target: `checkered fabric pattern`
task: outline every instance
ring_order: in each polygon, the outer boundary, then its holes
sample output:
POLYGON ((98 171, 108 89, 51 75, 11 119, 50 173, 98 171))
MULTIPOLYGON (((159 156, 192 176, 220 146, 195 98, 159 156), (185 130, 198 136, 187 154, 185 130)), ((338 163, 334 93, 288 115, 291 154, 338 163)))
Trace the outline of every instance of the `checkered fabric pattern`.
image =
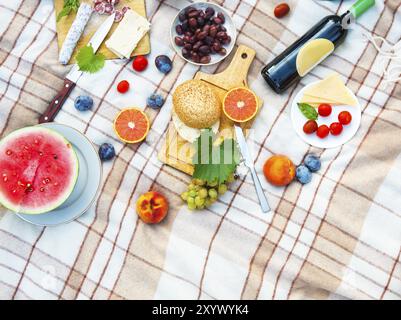
MULTIPOLYGON (((290 0, 291 15, 278 21, 272 13, 277 0, 218 0, 232 15, 239 32, 237 41, 255 49, 257 54, 248 78, 249 85, 266 102, 254 125, 255 133, 248 142, 256 150, 255 161, 259 176, 264 162, 272 154, 286 154, 298 164, 309 151, 321 156, 322 168, 308 185, 292 184, 284 188, 276 188, 261 180, 273 210, 273 216, 261 213, 250 175, 235 182, 221 199, 207 210, 191 214, 178 197, 190 181, 189 177, 163 164, 157 159, 171 116, 171 93, 178 84, 193 77, 199 68, 185 62, 175 54, 169 45, 169 24, 180 8, 189 3, 185 0, 146 0, 147 14, 152 24, 150 66, 144 73, 135 73, 129 62, 110 60, 100 72, 82 77, 55 121, 70 125, 84 133, 96 144, 110 142, 116 147, 117 156, 113 162, 104 162, 101 194, 95 204, 84 216, 68 224, 50 228, 32 226, 4 209, 0 208, 0 299, 339 299, 401 299, 401 84, 384 84, 381 70, 389 62, 382 59, 361 34, 367 32, 384 37, 393 44, 401 39, 401 0, 377 0, 377 5, 358 20, 344 44, 300 82, 282 95, 275 94, 262 80, 260 73, 262 67, 324 16, 345 11, 353 1, 290 0), (362 123, 356 136, 343 147, 325 150, 312 148, 301 141, 291 127, 288 107, 294 96, 305 84, 322 78, 333 70, 341 74, 347 85, 357 96, 362 108, 362 123), (122 144, 113 133, 112 121, 119 110, 129 106, 141 106, 149 116, 153 125, 145 142, 135 145, 122 144), (170 200, 170 211, 164 222, 153 226, 142 223, 134 212, 137 196, 151 189, 161 191, 170 200), (154 57, 165 53, 173 59, 174 69, 164 76, 153 67, 154 57), (86 93, 94 98, 95 106, 92 111, 80 113, 73 106, 74 97, 86 93), (146 107, 146 97, 156 91, 166 98, 166 105, 159 112, 146 107), (115 91, 116 82, 129 78, 132 89, 124 96, 115 91)), ((58 51, 52 0, 0 0, 0 136, 15 129, 34 124, 63 84, 63 79, 69 68, 57 63, 58 51)), ((201 70, 211 72, 223 70, 229 61, 201 70)))

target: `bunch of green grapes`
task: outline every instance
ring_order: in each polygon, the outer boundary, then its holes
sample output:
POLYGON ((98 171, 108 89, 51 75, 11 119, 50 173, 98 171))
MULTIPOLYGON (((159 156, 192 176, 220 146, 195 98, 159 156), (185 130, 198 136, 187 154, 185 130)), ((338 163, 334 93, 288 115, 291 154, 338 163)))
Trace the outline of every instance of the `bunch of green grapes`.
POLYGON ((208 182, 203 180, 197 179, 193 179, 189 185, 187 190, 181 194, 181 198, 186 202, 189 209, 194 210, 198 209, 201 210, 205 208, 210 207, 213 203, 217 201, 219 195, 223 195, 227 192, 228 188, 227 184, 234 181, 234 177, 232 174, 225 183, 218 184, 218 181, 208 182))

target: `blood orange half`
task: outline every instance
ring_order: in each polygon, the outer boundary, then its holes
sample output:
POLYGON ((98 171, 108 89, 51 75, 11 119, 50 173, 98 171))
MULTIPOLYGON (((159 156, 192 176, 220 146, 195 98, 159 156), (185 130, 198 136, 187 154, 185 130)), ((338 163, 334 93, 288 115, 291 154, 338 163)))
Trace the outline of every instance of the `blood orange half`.
POLYGON ((240 88, 235 88, 229 91, 224 98, 223 103, 223 110, 226 116, 230 119, 235 122, 244 122, 248 121, 254 117, 258 111, 258 107, 257 98, 254 92, 244 87, 238 87, 240 88))
POLYGON ((136 143, 141 141, 145 138, 148 133, 150 125, 148 118, 144 112, 136 108, 129 108, 121 111, 117 116, 114 121, 114 128, 115 132, 119 138, 123 141, 127 143, 136 143))

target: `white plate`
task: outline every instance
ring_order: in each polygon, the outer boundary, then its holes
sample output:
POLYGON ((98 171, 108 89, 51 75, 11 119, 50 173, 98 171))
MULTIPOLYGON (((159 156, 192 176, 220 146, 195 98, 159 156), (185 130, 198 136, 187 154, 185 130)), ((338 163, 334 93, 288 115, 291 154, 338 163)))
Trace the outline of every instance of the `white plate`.
POLYGON ((20 218, 35 225, 46 226, 53 226, 73 221, 79 217, 88 210, 97 197, 100 190, 102 175, 102 166, 97 151, 88 138, 74 128, 60 124, 54 123, 46 123, 40 125, 47 127, 56 131, 63 135, 72 145, 76 152, 79 163, 79 173, 75 187, 69 198, 59 207, 52 211, 42 214, 33 215, 17 213, 20 218))
MULTIPOLYGON (((351 123, 343 126, 343 130, 341 134, 337 136, 334 136, 330 134, 324 139, 320 139, 315 133, 311 134, 305 134, 303 131, 303 126, 308 120, 300 111, 297 104, 301 99, 305 90, 316 83, 316 82, 309 84, 299 91, 293 100, 291 108, 291 119, 293 127, 300 138, 310 145, 320 148, 334 148, 342 145, 349 141, 356 133, 360 125, 361 119, 361 108, 358 101, 357 106, 349 106, 343 105, 337 106, 333 106, 331 114, 327 117, 319 116, 317 122, 319 126, 325 124, 329 127, 331 123, 338 122, 338 114, 343 111, 347 111, 351 113, 352 117, 351 123)), ((352 95, 357 99, 351 90, 347 88, 352 95)))
POLYGON ((234 23, 231 17, 227 11, 222 7, 216 4, 209 2, 196 2, 187 6, 178 12, 171 25, 170 36, 171 44, 173 48, 181 58, 190 63, 195 65, 204 66, 212 65, 218 63, 229 55, 233 49, 235 44, 237 35, 237 31, 234 23), (212 7, 215 11, 217 15, 218 11, 223 13, 225 17, 225 23, 222 25, 227 29, 227 33, 231 38, 231 42, 226 46, 222 46, 226 49, 227 53, 226 55, 222 56, 218 54, 211 54, 211 61, 207 64, 196 63, 189 59, 184 58, 182 54, 182 47, 176 46, 174 39, 178 35, 176 32, 176 26, 180 23, 179 18, 179 14, 185 10, 189 6, 199 9, 205 10, 208 7, 212 7))

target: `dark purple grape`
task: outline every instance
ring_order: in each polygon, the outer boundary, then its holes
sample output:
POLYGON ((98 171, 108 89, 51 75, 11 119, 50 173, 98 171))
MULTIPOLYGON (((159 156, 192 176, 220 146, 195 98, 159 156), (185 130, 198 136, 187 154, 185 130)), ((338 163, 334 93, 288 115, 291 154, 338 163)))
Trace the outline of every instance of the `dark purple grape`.
POLYGON ((185 48, 182 49, 182 54, 184 58, 189 59, 191 56, 190 50, 189 50, 185 48))
POLYGON ((221 12, 220 11, 217 15, 217 17, 222 21, 220 22, 225 23, 225 17, 223 13, 221 12))
POLYGON ((212 37, 208 36, 206 36, 204 40, 203 40, 205 44, 209 45, 210 46, 213 44, 214 40, 212 37))
POLYGON ((197 19, 193 18, 190 18, 188 21, 189 26, 192 28, 196 28, 198 26, 197 19))
POLYGON ((187 32, 189 29, 188 20, 186 20, 180 25, 182 26, 182 30, 185 32, 187 32))
POLYGON ((193 10, 189 12, 188 15, 189 18, 197 18, 199 15, 199 11, 197 10, 193 10))
POLYGON ((175 44, 178 46, 184 46, 184 43, 183 38, 176 36, 174 40, 175 40, 175 44))
POLYGON ((175 28, 178 35, 182 35, 184 33, 183 29, 181 25, 177 25, 176 28, 175 28))
POLYGON ((199 52, 203 54, 208 54, 210 53, 210 49, 209 46, 205 45, 203 45, 199 48, 199 52))
POLYGON ((206 55, 204 56, 200 59, 200 63, 205 64, 206 64, 210 63, 211 59, 210 55, 206 55))
POLYGON ((179 17, 179 21, 182 22, 187 19, 186 18, 185 12, 180 12, 179 17))
POLYGON ((213 20, 214 23, 218 25, 222 24, 223 23, 221 19, 217 17, 216 16, 213 20))
POLYGON ((215 12, 215 10, 211 7, 207 7, 205 13, 205 17, 209 19, 214 16, 215 12))
POLYGON ((198 26, 203 27, 205 24, 205 19, 201 17, 198 17, 197 20, 198 26))

